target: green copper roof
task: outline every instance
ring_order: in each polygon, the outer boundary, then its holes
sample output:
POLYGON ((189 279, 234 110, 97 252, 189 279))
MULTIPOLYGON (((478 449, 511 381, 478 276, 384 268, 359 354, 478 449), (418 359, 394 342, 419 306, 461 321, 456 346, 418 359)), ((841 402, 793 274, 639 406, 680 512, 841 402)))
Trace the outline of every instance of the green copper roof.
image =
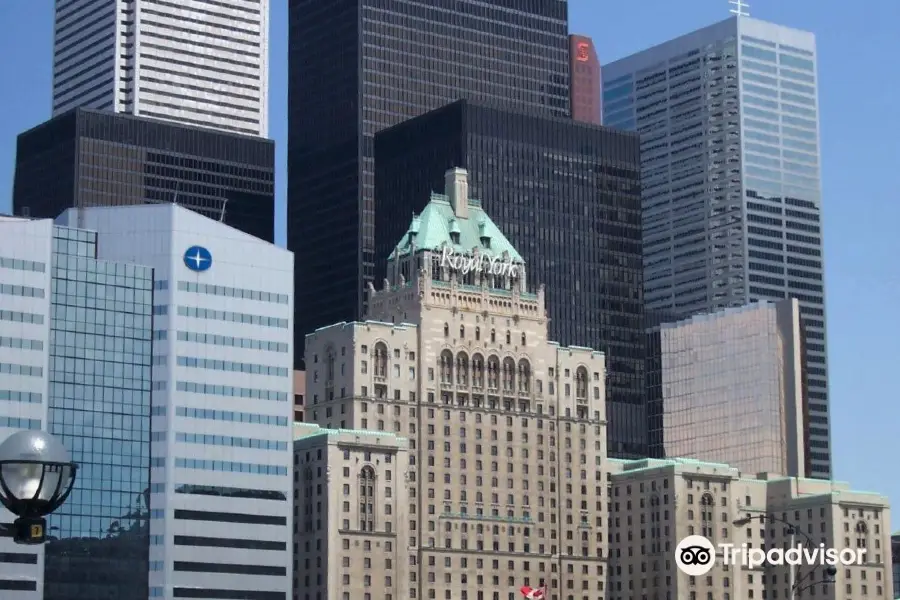
POLYGON ((413 216, 409 228, 392 253, 390 258, 407 254, 411 251, 413 241, 416 251, 426 250, 439 252, 445 244, 451 246, 455 252, 462 254, 471 254, 473 249, 477 247, 480 254, 493 258, 508 253, 510 259, 515 262, 525 262, 521 256, 481 207, 480 200, 468 199, 468 218, 457 217, 451 204, 446 195, 432 193, 430 201, 420 215, 413 216), (454 244, 451 239, 451 233, 459 233, 459 244, 454 244), (490 248, 486 247, 482 242, 482 236, 490 239, 490 248))

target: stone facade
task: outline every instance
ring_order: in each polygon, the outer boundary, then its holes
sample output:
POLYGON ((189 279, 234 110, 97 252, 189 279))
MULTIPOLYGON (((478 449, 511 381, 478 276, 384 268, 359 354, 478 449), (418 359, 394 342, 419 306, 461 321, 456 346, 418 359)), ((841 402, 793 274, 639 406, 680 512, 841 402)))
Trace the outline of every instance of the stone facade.
POLYGON ((790 547, 792 525, 795 529, 793 546, 866 549, 862 565, 838 566, 832 583, 803 588, 827 578, 826 565, 796 567, 794 575, 796 597, 822 600, 893 599, 890 566, 890 513, 886 497, 877 494, 852 491, 846 483, 765 475, 746 477, 731 466, 685 459, 609 462, 611 489, 610 515, 609 600, 630 600, 637 597, 650 600, 701 599, 730 600, 792 598, 790 566, 743 568, 737 574, 734 565, 724 565, 720 551, 713 569, 705 576, 691 577, 677 570, 674 553, 679 541, 690 535, 702 535, 714 543, 766 549, 790 547))
MULTIPOLYGON (((306 337, 307 420, 328 428, 366 430, 358 439, 403 437, 408 445, 408 469, 394 466, 392 497, 385 496, 382 484, 388 465, 373 449, 325 451, 329 480, 322 485, 321 513, 313 516, 328 531, 328 549, 392 540, 391 570, 384 565, 385 546, 368 561, 347 553, 334 554, 300 542, 297 597, 327 600, 420 599, 510 600, 522 585, 548 584, 549 600, 573 597, 593 599, 604 594, 607 538, 605 518, 606 488, 601 461, 605 455, 605 356, 586 348, 564 348, 547 340, 547 321, 542 290, 531 294, 525 289, 524 264, 509 250, 494 259, 516 264, 499 275, 482 272, 459 273, 442 263, 440 247, 415 248, 392 261, 384 289, 371 294, 370 321, 324 327, 306 337), (360 480, 375 473, 375 503, 359 499, 360 480), (362 519, 358 512, 364 504, 374 517, 362 519)), ((490 230, 477 201, 466 198, 465 171, 450 171, 446 196, 432 199, 462 229, 475 225, 483 232, 490 230)), ((508 247, 496 236, 466 254, 477 257, 490 256, 490 249, 508 247)), ((428 216, 423 212, 419 237, 432 239, 428 228, 428 216)), ((448 224, 446 246, 454 245, 453 224, 448 224)), ((298 468, 306 468, 305 455, 297 454, 298 468)), ((296 444, 312 443, 304 436, 296 444)))

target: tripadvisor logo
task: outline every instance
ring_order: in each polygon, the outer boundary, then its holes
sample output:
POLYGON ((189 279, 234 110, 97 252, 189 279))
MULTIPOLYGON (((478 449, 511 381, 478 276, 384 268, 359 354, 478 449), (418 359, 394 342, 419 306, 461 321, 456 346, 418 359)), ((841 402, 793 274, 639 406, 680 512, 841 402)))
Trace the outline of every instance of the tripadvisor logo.
POLYGON ((742 565, 751 569, 764 565, 778 566, 783 565, 800 566, 798 565, 846 566, 863 564, 866 552, 866 548, 837 550, 821 544, 817 547, 810 547, 800 544, 790 548, 772 548, 767 551, 760 548, 754 548, 746 544, 715 544, 703 536, 692 535, 685 538, 676 547, 675 558, 678 568, 684 573, 691 576, 700 576, 709 572, 714 565, 718 555, 723 565, 742 565))

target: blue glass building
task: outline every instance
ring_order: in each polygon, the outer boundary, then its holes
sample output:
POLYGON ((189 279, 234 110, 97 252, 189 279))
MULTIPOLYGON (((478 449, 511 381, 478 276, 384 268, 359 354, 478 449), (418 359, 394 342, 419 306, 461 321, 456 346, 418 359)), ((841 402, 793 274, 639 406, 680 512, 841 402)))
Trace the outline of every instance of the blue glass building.
POLYGON ((48 430, 62 441, 79 465, 77 484, 69 499, 48 521, 54 539, 45 546, 44 599, 49 600, 88 598, 100 600, 144 600, 148 597, 150 448, 150 412, 153 268, 96 260, 97 233, 55 226, 53 235, 49 387, 48 404, 48 430))
MULTIPOLYGON (((734 17, 604 66, 604 124, 641 133, 644 293, 646 309, 674 314, 678 318, 762 300, 799 299, 804 333, 806 371, 805 410, 805 474, 823 479, 832 475, 827 377, 815 35, 747 17, 734 17)), ((651 431, 662 426, 651 422, 651 431)))

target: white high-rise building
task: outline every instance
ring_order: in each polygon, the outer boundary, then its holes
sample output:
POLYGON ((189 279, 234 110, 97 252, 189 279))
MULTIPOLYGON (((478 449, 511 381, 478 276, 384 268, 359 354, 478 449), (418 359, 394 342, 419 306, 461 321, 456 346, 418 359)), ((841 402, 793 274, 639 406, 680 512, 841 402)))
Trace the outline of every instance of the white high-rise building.
POLYGON ((55 11, 53 85, 53 116, 81 106, 266 137, 268 130, 268 80, 269 0, 181 0, 177 2, 162 0, 56 0, 55 11))
POLYGON ((154 598, 241 598, 261 600, 284 600, 291 595, 292 565, 293 269, 292 253, 174 204, 69 209, 57 221, 100 232, 99 258, 144 264, 154 269, 153 343, 151 400, 149 597, 154 598))

